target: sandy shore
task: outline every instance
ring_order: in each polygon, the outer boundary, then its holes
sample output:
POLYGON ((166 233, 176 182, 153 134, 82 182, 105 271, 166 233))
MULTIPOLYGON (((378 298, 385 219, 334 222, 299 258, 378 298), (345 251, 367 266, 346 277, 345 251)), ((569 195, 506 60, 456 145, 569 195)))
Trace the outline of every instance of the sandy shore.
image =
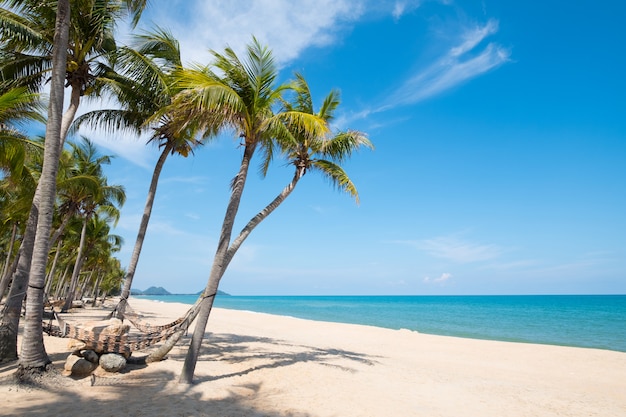
MULTIPOLYGON (((359 416, 474 416, 478 417, 555 416, 626 416, 626 353, 598 350, 474 340, 426 335, 408 331, 310 321, 250 312, 215 309, 209 322, 209 339, 204 343, 193 386, 178 385, 177 381, 189 338, 173 350, 168 360, 146 366, 133 365, 120 374, 80 379, 58 376, 40 386, 17 386, 6 381, 16 364, 0 365, 0 416, 203 416, 336 417, 359 416)), ((131 305, 156 323, 164 323, 183 314, 190 306, 132 299, 131 305)), ((45 336, 46 349, 56 368, 61 369, 68 352, 66 340, 45 336)))

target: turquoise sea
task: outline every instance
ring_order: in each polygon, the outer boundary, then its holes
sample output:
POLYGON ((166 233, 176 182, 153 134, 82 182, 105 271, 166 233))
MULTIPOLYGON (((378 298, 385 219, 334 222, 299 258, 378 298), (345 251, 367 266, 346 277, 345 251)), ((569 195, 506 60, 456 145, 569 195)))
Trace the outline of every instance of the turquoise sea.
MULTIPOLYGON (((233 296, 219 295, 214 302, 216 307, 276 314, 314 320, 368 325, 394 329, 411 329, 422 333, 482 339, 560 345, 606 349, 626 352, 626 295, 553 295, 531 296, 233 296)), ((192 304, 197 300, 197 295, 169 295, 165 296, 135 296, 141 298, 169 302, 192 304)))

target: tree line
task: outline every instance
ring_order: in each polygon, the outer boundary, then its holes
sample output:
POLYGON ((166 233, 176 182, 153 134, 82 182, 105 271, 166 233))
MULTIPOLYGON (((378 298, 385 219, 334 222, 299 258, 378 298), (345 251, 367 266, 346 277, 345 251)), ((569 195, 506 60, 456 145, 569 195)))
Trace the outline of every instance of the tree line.
POLYGON ((325 96, 319 106, 315 106, 309 84, 301 74, 294 74, 290 81, 279 83, 279 73, 271 51, 253 37, 242 57, 229 48, 213 52, 209 64, 186 66, 181 60, 179 43, 167 29, 158 27, 135 35, 130 45, 118 45, 115 39, 115 23, 127 18, 137 25, 147 0, 15 0, 0 2, 0 168, 2 172, 0 242, 4 250, 2 285, 9 286, 0 324, 0 361, 17 357, 17 330, 23 303, 26 296, 22 349, 19 355, 20 371, 42 371, 50 362, 44 347, 41 322, 45 296, 64 294, 66 310, 76 297, 90 289, 92 295, 121 286, 121 300, 116 313, 122 319, 148 226, 162 168, 170 155, 189 156, 200 144, 231 134, 240 144, 241 161, 233 179, 214 259, 205 289, 196 302, 196 324, 179 381, 191 383, 214 298, 227 267, 250 233, 290 195, 301 179, 310 171, 322 175, 336 188, 358 200, 357 188, 341 166, 357 149, 373 147, 365 134, 356 130, 336 130, 331 123, 341 98, 335 89, 325 96), (75 136, 82 125, 114 134, 123 131, 145 135, 162 150, 152 176, 140 225, 128 265, 124 270, 113 256, 123 242, 111 232, 125 198, 122 186, 108 184, 101 168, 112 158, 100 154, 89 139, 75 136), (233 230, 251 164, 257 159, 264 176, 277 158, 293 166, 293 176, 270 202, 260 205, 260 210, 238 233, 233 230), (19 126, 20 122, 45 122, 45 139, 29 138, 19 126), (76 118, 77 110, 84 99, 117 103, 113 108, 102 107, 76 118), (41 94, 46 84, 51 91, 45 103, 41 94), (66 89, 70 102, 63 103, 66 89), (44 119, 41 108, 48 108, 44 119))

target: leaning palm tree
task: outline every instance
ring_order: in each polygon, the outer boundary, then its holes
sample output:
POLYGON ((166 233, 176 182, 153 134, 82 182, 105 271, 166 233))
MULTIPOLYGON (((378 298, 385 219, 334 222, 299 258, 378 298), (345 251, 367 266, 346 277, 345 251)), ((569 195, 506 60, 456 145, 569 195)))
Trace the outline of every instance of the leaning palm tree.
MULTIPOLYGON (((221 275, 212 276, 204 293, 215 294, 222 276, 236 253, 251 232, 279 206, 292 192, 301 178, 309 171, 318 171, 340 190, 346 192, 358 201, 358 194, 355 186, 346 173, 337 162, 341 162, 362 146, 372 148, 372 144, 363 133, 356 131, 339 132, 329 137, 330 131, 328 124, 332 119, 334 111, 339 103, 338 93, 334 91, 327 96, 318 112, 314 113, 309 86, 301 75, 297 75, 297 80, 290 86, 296 93, 295 104, 285 103, 285 108, 274 117, 268 119, 268 123, 274 124, 275 139, 278 146, 291 165, 295 167, 294 177, 275 199, 248 222, 228 248, 221 267, 221 275)), ((147 357, 146 362, 160 361, 173 347, 186 331, 185 327, 154 352, 147 357)), ((193 367, 187 363, 195 364, 188 353, 180 382, 189 383, 193 377, 193 367)), ((197 305, 212 296, 203 295, 192 308, 186 320, 187 326, 201 311, 197 305)), ((266 173, 273 154, 267 153, 262 168, 262 174, 266 173)), ((193 337, 198 337, 195 332, 193 337)))
MULTIPOLYGON (((319 111, 315 112, 309 86, 301 74, 297 74, 292 86, 296 96, 293 103, 285 102, 285 108, 272 121, 280 126, 282 133, 276 136, 277 144, 289 164, 294 166, 295 170, 292 180, 274 200, 249 221, 232 243, 227 252, 224 269, 227 267, 241 245, 253 230, 277 208, 291 194, 302 177, 309 171, 318 172, 339 190, 347 193, 359 201, 358 193, 356 187, 347 174, 339 164, 348 158, 361 147, 373 148, 372 144, 364 133, 352 130, 338 132, 332 135, 322 134, 323 129, 313 130, 309 129, 311 122, 328 125, 334 119, 334 112, 340 102, 338 91, 333 91, 325 98, 319 111)), ((266 159, 262 167, 266 170, 270 159, 266 159)))
MULTIPOLYGON (((43 118, 39 110, 38 96, 28 92, 23 88, 6 89, 3 83, 0 98, 0 170, 4 173, 3 187, 5 193, 4 221, 8 224, 12 223, 12 228, 15 232, 19 223, 22 232, 26 221, 24 214, 28 212, 31 207, 37 181, 38 174, 31 164, 33 156, 42 151, 43 147, 28 139, 22 131, 21 121, 33 120, 43 122, 43 118)), ((8 297, 0 315, 0 361, 15 359, 17 355, 17 328, 20 316, 23 297, 8 297)), ((19 250, 10 264, 8 263, 11 256, 7 256, 7 264, 0 281, 0 298, 3 296, 10 282, 13 271, 17 268, 20 253, 19 250)), ((11 290, 17 294, 25 292, 25 283, 14 280, 11 290)))
POLYGON ((285 86, 277 85, 276 81, 278 73, 271 52, 255 39, 247 50, 247 61, 241 61, 231 48, 227 48, 223 54, 213 51, 214 61, 212 66, 182 70, 178 75, 178 83, 183 89, 167 110, 174 120, 183 121, 181 130, 199 123, 207 137, 230 128, 243 143, 243 154, 239 170, 232 183, 231 194, 222 227, 208 283, 199 301, 200 305, 192 343, 189 349, 180 380, 184 383, 191 383, 201 342, 211 309, 219 280, 223 273, 222 265, 226 256, 236 216, 246 181, 251 160, 257 149, 271 153, 271 142, 275 134, 269 121, 274 116, 273 111, 278 104, 285 86))
MULTIPOLYGON (((284 192, 269 206, 249 223, 236 240, 231 242, 232 231, 252 158, 258 149, 265 155, 262 171, 266 172, 276 147, 281 145, 281 150, 287 150, 287 143, 310 138, 324 138, 331 132, 328 123, 332 106, 328 103, 325 108, 329 116, 313 114, 312 108, 293 107, 281 110, 279 105, 284 102, 282 95, 291 85, 276 85, 277 71, 270 51, 254 40, 247 50, 247 59, 242 62, 229 47, 224 54, 213 52, 215 58, 213 67, 198 68, 181 72, 180 82, 185 88, 174 101, 172 111, 187 114, 187 119, 191 124, 200 122, 205 134, 212 135, 225 129, 231 129, 242 139, 243 153, 239 171, 232 182, 231 193, 207 286, 198 301, 197 322, 179 381, 183 383, 191 383, 205 329, 220 281, 230 261, 239 247, 255 226, 280 204, 293 188, 284 192)), ((331 153, 331 146, 311 144, 304 147, 308 151, 328 155, 335 153, 335 157, 345 156, 350 152, 343 152, 341 146, 336 146, 331 153)), ((305 172, 300 166, 307 168, 325 165, 322 161, 312 160, 309 153, 306 162, 298 160, 297 182, 305 172)), ((341 172, 337 171, 331 177, 343 184, 342 188, 350 192, 356 192, 351 182, 345 180, 341 172)), ((344 135, 340 138, 354 137, 353 147, 369 143, 363 135, 344 135)), ((333 143, 337 144, 343 140, 337 139, 333 143)))
POLYGON ((153 116, 171 103, 178 90, 172 83, 172 75, 182 68, 179 43, 168 31, 157 27, 156 31, 136 36, 134 47, 120 48, 115 65, 122 69, 118 72, 110 71, 103 77, 106 90, 110 92, 121 105, 121 109, 104 109, 90 112, 76 120, 75 127, 86 124, 103 128, 107 131, 129 130, 137 134, 149 133, 149 143, 156 143, 162 150, 153 172, 139 229, 124 281, 120 302, 116 311, 119 317, 123 317, 148 226, 161 172, 169 155, 176 154, 185 157, 202 143, 195 138, 194 129, 184 129, 177 131, 171 127, 173 120, 166 112, 154 121, 153 116))

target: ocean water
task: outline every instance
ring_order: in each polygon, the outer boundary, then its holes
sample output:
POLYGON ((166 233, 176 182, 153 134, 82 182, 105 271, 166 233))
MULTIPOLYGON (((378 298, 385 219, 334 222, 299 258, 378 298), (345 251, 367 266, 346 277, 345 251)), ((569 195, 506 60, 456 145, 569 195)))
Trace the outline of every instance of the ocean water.
MULTIPOLYGON (((411 329, 422 333, 482 339, 607 349, 626 352, 626 295, 554 295, 532 296, 227 296, 221 295, 216 298, 214 306, 224 308, 276 314, 314 320, 369 325, 394 329, 411 329)), ((198 299, 196 295, 171 295, 167 296, 137 296, 144 299, 192 304, 198 299)))

